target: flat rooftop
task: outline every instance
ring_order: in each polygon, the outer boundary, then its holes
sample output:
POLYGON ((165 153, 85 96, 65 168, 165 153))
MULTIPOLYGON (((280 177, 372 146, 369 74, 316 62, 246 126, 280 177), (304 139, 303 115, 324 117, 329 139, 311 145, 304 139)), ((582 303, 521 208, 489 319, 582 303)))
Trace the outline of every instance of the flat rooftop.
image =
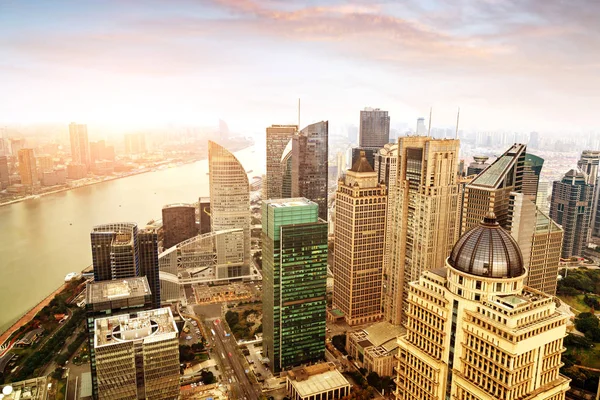
POLYGON ((94 321, 95 329, 94 347, 96 348, 117 343, 145 340, 151 338, 155 340, 176 338, 178 331, 170 308, 161 308, 136 313, 113 316, 104 318, 99 318, 94 321))
POLYGON ((284 207, 299 207, 304 206, 315 205, 317 204, 305 198, 291 198, 287 199, 277 199, 262 201, 271 207, 281 208, 284 207))
POLYGON ((146 277, 136 277, 115 281, 106 281, 92 282, 87 285, 86 296, 86 303, 91 304, 128 298, 143 297, 150 294, 151 291, 146 277))
POLYGON ((305 397, 351 385, 346 379, 335 367, 334 363, 323 363, 311 366, 296 368, 288 372, 288 378, 300 396, 305 397))
POLYGON ((9 400, 25 399, 32 400, 46 400, 48 397, 48 385, 49 381, 46 376, 23 381, 15 382, 8 384, 1 385, 0 390, 4 395, 3 400, 9 400))

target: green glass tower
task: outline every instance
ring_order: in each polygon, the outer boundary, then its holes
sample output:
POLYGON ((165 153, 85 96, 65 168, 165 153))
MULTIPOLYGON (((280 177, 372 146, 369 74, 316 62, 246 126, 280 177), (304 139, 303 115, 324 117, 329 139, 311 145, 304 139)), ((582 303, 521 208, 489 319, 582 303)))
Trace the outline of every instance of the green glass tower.
POLYGON ((326 319, 326 290, 328 246, 327 239, 327 223, 318 219, 318 204, 303 198, 264 201, 262 205, 263 302, 263 345, 265 357, 269 359, 270 368, 275 374, 297 365, 318 361, 324 358, 326 319))

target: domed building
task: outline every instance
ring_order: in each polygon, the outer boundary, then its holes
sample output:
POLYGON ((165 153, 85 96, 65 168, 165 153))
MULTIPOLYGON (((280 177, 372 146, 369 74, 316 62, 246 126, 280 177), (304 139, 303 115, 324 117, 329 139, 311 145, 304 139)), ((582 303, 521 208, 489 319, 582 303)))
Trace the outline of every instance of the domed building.
POLYGON ((495 215, 491 213, 479 224, 464 234, 455 245, 443 268, 424 272, 418 280, 409 284, 406 334, 399 338, 399 354, 396 399, 401 400, 490 400, 494 399, 563 400, 569 387, 569 379, 559 374, 567 317, 558 311, 552 297, 524 285, 527 274, 520 248, 511 235, 498 224, 495 215))

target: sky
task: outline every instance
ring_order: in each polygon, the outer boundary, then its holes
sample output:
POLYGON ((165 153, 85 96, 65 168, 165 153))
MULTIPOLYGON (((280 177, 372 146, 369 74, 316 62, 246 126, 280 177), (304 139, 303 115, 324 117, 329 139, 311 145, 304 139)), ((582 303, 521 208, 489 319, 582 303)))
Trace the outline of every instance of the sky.
POLYGON ((209 124, 223 118, 234 131, 256 132, 271 124, 296 123, 298 98, 302 98, 301 125, 325 119, 337 124, 358 124, 359 110, 370 106, 390 111, 392 125, 405 122, 413 125, 433 107, 433 126, 454 126, 459 106, 462 129, 531 131, 576 133, 600 130, 598 107, 600 99, 600 1, 592 0, 241 0, 72 0, 0 0, 0 124, 55 122, 103 123, 126 128, 166 123, 209 124))

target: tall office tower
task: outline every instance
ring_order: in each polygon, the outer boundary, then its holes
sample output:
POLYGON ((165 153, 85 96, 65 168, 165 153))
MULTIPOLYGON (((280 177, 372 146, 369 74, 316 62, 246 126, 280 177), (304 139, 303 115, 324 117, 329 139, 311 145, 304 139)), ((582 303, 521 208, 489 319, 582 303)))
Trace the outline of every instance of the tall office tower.
POLYGON ((539 182, 540 177, 544 161, 541 157, 528 153, 526 153, 523 171, 522 188, 522 193, 535 203, 536 202, 539 182))
POLYGON ((11 150, 11 154, 14 156, 18 156, 18 152, 22 149, 25 148, 25 139, 10 139, 11 150))
POLYGON ((210 202, 210 198, 202 197, 199 200, 199 234, 203 234, 211 232, 211 217, 210 202))
POLYGON ((549 181, 540 181, 538 184, 538 192, 536 198, 536 204, 539 209, 543 212, 547 214, 549 213, 549 204, 548 200, 549 194, 548 192, 549 188, 549 181))
POLYGON ((531 147, 529 148, 538 149, 540 148, 539 139, 539 133, 534 131, 530 133, 528 145, 531 147))
POLYGON ((94 321, 95 325, 94 350, 95 354, 98 392, 98 400, 130 399, 163 400, 174 400, 179 398, 180 383, 179 368, 179 349, 178 330, 170 308, 161 308, 135 313, 99 318, 94 321))
POLYGON ((337 178, 338 180, 343 179, 346 169, 346 153, 344 152, 338 152, 336 155, 337 174, 337 178))
POLYGON ((509 198, 511 192, 521 193, 522 189, 526 147, 522 144, 515 144, 499 157, 486 169, 477 176, 465 187, 464 202, 462 208, 462 219, 461 232, 466 232, 473 227, 478 225, 483 218, 490 212, 494 212, 500 225, 505 228, 507 227, 509 198))
POLYGON ((89 142, 90 152, 90 162, 92 165, 97 161, 101 160, 106 159, 105 155, 106 151, 106 145, 104 140, 100 140, 100 141, 93 142, 89 142))
POLYGON ((72 123, 69 126, 72 161, 75 164, 82 164, 89 168, 91 164, 89 143, 88 138, 87 125, 72 123))
POLYGON ((586 183, 590 185, 594 185, 592 203, 592 207, 590 225, 588 236, 588 242, 591 236, 600 237, 600 210, 599 206, 600 190, 600 182, 599 180, 600 176, 598 172, 600 161, 600 151, 584 150, 581 155, 580 159, 578 160, 577 167, 586 175, 586 183))
POLYGON ((357 126, 355 125, 349 125, 347 128, 347 136, 349 141, 351 145, 354 145, 358 143, 358 136, 359 130, 357 126))
POLYGON ((520 247, 525 267, 528 271, 528 276, 525 282, 527 286, 553 296, 556 294, 557 279, 563 236, 563 230, 543 212, 529 199, 522 193, 511 192, 510 196, 509 205, 508 229, 513 237, 520 247))
POLYGON ((46 172, 52 172, 54 167, 54 162, 52 157, 48 155, 42 155, 35 158, 38 166, 41 173, 46 172))
POLYGON ((306 127, 293 137, 292 148, 292 174, 291 197, 304 197, 318 204, 319 208, 319 217, 327 222, 328 210, 328 121, 322 121, 306 127))
POLYGON ((351 160, 351 165, 353 165, 361 158, 361 154, 364 152, 367 160, 371 166, 375 166, 375 159, 378 152, 381 148, 379 147, 356 147, 351 150, 352 155, 351 160))
POLYGON ((457 172, 460 177, 465 176, 465 161, 466 160, 462 159, 459 162, 457 172))
MULTIPOLYGON (((386 185, 388 198, 387 202, 386 219, 386 239, 391 237, 394 226, 396 208, 395 208, 397 193, 396 187, 397 179, 398 144, 386 144, 376 155, 374 168, 378 178, 378 182, 386 185)), ((392 247, 392 240, 385 239, 385 243, 383 267, 384 271, 388 271, 389 265, 391 261, 392 247)))
POLYGON ((29 149, 20 149, 18 153, 19 172, 21 179, 21 183, 26 186, 31 186, 36 185, 38 181, 37 177, 36 162, 33 149, 29 149))
POLYGON ((425 124, 425 119, 421 117, 417 119, 416 135, 421 136, 427 135, 427 128, 425 124))
POLYGON ((281 161, 285 148, 299 128, 297 125, 273 125, 270 127, 266 128, 266 183, 264 191, 264 199, 277 199, 282 198, 282 180, 283 176, 281 167, 281 161))
POLYGON ((338 182, 338 189, 336 193, 335 251, 334 255, 333 270, 334 278, 333 307, 341 311, 350 326, 379 320, 383 316, 381 304, 382 292, 384 246, 386 224, 387 192, 386 187, 378 182, 377 174, 369 164, 364 154, 347 172, 344 180, 338 182))
POLYGON ((152 308, 158 308, 161 306, 161 297, 159 273, 159 261, 158 257, 159 253, 159 235, 157 229, 149 226, 140 230, 138 233, 138 251, 140 276, 146 277, 151 289, 152 295, 152 308))
MULTIPOLYGON (((223 147, 212 141, 209 141, 208 150, 209 166, 210 200, 212 232, 231 229, 243 229, 242 242, 230 243, 226 247, 236 249, 235 251, 243 261, 242 272, 232 266, 228 271, 228 276, 233 278, 242 275, 248 275, 250 259, 250 214, 249 183, 245 169, 235 156, 223 147)), ((237 240, 238 236, 227 236, 232 240, 237 240)))
POLYGON ((164 234, 164 240, 163 247, 167 249, 181 242, 197 235, 198 231, 196 224, 196 210, 194 206, 190 204, 171 204, 163 207, 162 212, 162 219, 164 234))
POLYGON ((8 166, 8 157, 6 156, 0 156, 0 190, 6 189, 10 184, 10 176, 8 166))
POLYGON ((486 161, 490 158, 486 156, 473 156, 474 160, 467 168, 467 176, 476 175, 477 175, 486 169, 490 164, 486 161))
POLYGON ((585 174, 580 171, 570 170, 563 178, 562 180, 553 182, 553 186, 550 210, 550 217, 564 229, 564 236, 561 254, 561 258, 568 258, 574 256, 583 256, 583 252, 587 245, 588 232, 591 218, 594 186, 586 183, 585 174))
POLYGON ((434 139, 425 136, 401 137, 398 144, 398 167, 395 205, 389 214, 394 217, 390 222, 394 227, 389 238, 392 255, 388 270, 384 272, 384 304, 385 320, 397 325, 405 321, 406 296, 409 282, 417 279, 423 271, 440 267, 458 238, 460 221, 459 216, 459 189, 456 172, 459 149, 459 140, 434 139))
POLYGON ((366 108, 360 112, 359 139, 359 147, 381 148, 389 143, 390 123, 390 118, 387 111, 383 111, 378 108, 366 108))
POLYGON ((0 136, 0 156, 6 156, 10 154, 10 150, 8 144, 8 143, 4 138, 0 136))
POLYGON ((142 133, 133 133, 124 135, 125 149, 125 153, 129 155, 142 154, 146 153, 147 149, 146 146, 145 135, 142 133))
POLYGON ((294 198, 290 199, 268 200, 262 202, 263 307, 263 342, 265 357, 269 359, 270 370, 276 373, 304 363, 313 362, 323 359, 325 347, 326 309, 326 293, 328 242, 327 223, 318 218, 318 204, 305 198, 294 198))
POLYGON ((282 198, 292 198, 292 174, 293 166, 292 157, 293 139, 288 142, 286 147, 283 152, 280 163, 281 167, 282 179, 282 198))
POLYGON ((90 234, 94 275, 94 281, 115 280, 132 277, 139 276, 138 233, 138 229, 136 223, 115 223, 95 226, 90 234))
POLYGON ((540 400, 564 400, 570 380, 559 373, 564 338, 566 334, 567 317, 558 311, 553 297, 525 286, 527 273, 517 244, 508 233, 499 226, 493 215, 489 215, 482 224, 462 236, 454 247, 443 268, 427 271, 417 281, 410 284, 407 333, 399 339, 399 355, 396 400, 475 400, 517 399, 540 400))

